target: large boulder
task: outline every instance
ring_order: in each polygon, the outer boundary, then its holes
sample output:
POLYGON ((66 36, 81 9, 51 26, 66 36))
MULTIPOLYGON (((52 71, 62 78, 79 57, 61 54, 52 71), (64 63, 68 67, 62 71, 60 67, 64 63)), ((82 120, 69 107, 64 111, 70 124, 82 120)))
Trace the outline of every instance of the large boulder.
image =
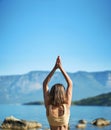
POLYGON ((93 125, 100 126, 105 126, 110 125, 111 122, 110 121, 103 118, 98 118, 96 119, 91 122, 93 125))
POLYGON ((2 124, 1 123, 1 128, 5 129, 9 129, 22 130, 26 130, 30 128, 40 128, 43 126, 41 124, 35 121, 29 121, 18 119, 12 116, 5 118, 2 124))

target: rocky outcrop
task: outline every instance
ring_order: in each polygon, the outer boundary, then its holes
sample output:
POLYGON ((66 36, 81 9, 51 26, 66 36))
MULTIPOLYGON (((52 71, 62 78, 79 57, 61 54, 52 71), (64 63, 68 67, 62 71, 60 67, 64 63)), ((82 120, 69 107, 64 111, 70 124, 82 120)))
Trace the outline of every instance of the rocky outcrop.
POLYGON ((22 130, 26 130, 32 128, 40 128, 43 126, 41 124, 35 121, 29 121, 18 119, 12 116, 10 117, 5 118, 2 124, 1 123, 1 128, 5 129, 9 129, 22 130))
POLYGON ((98 118, 94 120, 90 123, 97 126, 101 126, 99 127, 103 126, 106 126, 111 124, 111 122, 110 121, 103 118, 98 118))

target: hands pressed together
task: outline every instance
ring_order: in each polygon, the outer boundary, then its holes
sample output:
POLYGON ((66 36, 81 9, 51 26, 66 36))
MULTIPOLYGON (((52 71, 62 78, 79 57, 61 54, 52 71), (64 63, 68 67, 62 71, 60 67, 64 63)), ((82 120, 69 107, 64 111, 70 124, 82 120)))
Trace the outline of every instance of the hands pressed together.
POLYGON ((62 66, 60 56, 58 56, 56 60, 56 62, 54 68, 57 69, 59 68, 60 70, 62 66))

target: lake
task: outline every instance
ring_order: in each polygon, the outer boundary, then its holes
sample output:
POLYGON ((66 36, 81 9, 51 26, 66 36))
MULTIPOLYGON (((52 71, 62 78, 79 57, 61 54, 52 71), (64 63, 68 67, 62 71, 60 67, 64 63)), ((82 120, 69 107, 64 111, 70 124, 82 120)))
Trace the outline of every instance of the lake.
MULTIPOLYGON (((41 130, 43 130, 49 128, 49 126, 46 117, 45 113, 45 109, 44 105, 0 105, 0 121, 1 123, 4 119, 4 118, 12 115, 17 118, 21 119, 30 120, 36 121, 42 124, 42 126, 43 126, 41 130)), ((77 124, 78 120, 84 119, 90 122, 95 119, 101 117, 102 117, 106 119, 111 120, 111 107, 104 107, 94 106, 96 107, 88 106, 71 106, 71 110, 70 125, 70 130, 78 130, 80 129, 76 129, 75 126, 77 124)), ((111 125, 99 128, 88 123, 85 129, 83 130, 111 130, 111 125)))

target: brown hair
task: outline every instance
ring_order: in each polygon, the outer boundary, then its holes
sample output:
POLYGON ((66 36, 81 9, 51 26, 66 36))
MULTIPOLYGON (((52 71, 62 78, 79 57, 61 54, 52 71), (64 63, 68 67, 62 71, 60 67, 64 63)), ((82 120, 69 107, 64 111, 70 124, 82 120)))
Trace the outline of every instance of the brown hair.
POLYGON ((66 98, 65 87, 61 84, 58 83, 58 84, 53 85, 50 91, 50 104, 54 105, 55 106, 59 106, 65 103, 66 103, 66 98))

